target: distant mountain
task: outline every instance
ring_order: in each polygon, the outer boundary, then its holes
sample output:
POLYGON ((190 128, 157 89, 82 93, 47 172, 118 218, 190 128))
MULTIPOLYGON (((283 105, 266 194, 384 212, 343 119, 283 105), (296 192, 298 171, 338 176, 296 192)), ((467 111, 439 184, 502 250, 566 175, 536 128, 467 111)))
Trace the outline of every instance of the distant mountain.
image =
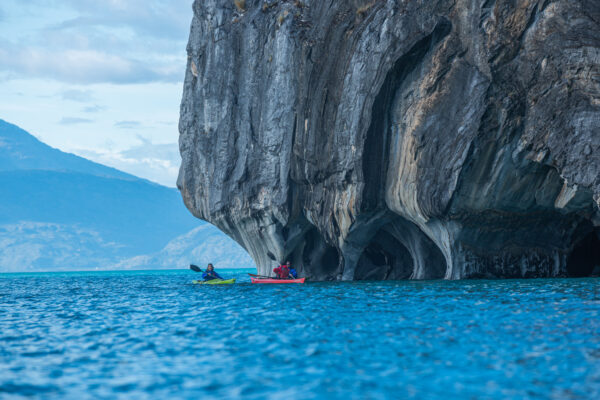
POLYGON ((50 147, 16 126, 0 120, 0 248, 0 271, 74 270, 81 269, 138 268, 184 268, 191 262, 199 263, 214 262, 229 267, 253 265, 249 256, 232 240, 212 226, 193 217, 184 206, 177 191, 50 147))
POLYGON ((141 180, 141 179, 113 168, 92 162, 84 158, 52 148, 17 126, 0 119, 0 171, 29 170, 37 170, 60 171, 78 172, 103 177, 119 178, 126 180, 141 180))
POLYGON ((221 232, 215 227, 209 224, 204 224, 186 233, 173 239, 160 251, 153 254, 138 256, 123 261, 118 267, 123 268, 130 268, 134 266, 138 268, 168 268, 173 265, 188 265, 190 260, 206 260, 209 253, 211 262, 217 266, 235 268, 247 268, 254 267, 254 263, 247 253, 240 250, 239 245, 233 241, 223 240, 221 232))

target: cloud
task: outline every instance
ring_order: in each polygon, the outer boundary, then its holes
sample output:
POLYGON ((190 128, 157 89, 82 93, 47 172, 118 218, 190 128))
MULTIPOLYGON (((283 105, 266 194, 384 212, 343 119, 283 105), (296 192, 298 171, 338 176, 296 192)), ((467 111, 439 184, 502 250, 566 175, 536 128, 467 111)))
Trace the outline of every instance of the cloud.
POLYGON ((171 187, 175 186, 181 160, 180 157, 178 144, 174 143, 154 144, 150 141, 140 136, 138 136, 142 144, 120 151, 79 149, 73 151, 77 154, 103 164, 108 165, 132 174, 171 187))
POLYGON ((82 84, 105 83, 120 84, 158 82, 179 82, 183 80, 186 62, 185 49, 192 13, 191 0, 166 1, 162 0, 115 0, 111 1, 83 0, 62 0, 58 2, 46 0, 29 0, 24 3, 8 0, 8 19, 22 19, 19 23, 24 29, 8 36, 10 40, 0 40, 0 75, 5 79, 28 78, 46 78, 62 82, 82 84), (60 12, 52 11, 55 5, 60 12))
POLYGON ((0 69, 18 76, 24 77, 49 78, 64 82, 78 84, 107 83, 121 84, 132 83, 145 83, 157 81, 174 82, 178 81, 183 77, 170 68, 163 68, 159 65, 149 64, 115 55, 93 50, 66 50, 58 52, 34 48, 12 51, 10 49, 0 47, 0 69))
POLYGON ((131 129, 140 128, 142 125, 142 123, 138 121, 119 121, 114 124, 115 127, 123 129, 131 129))
POLYGON ((66 21, 57 26, 58 29, 97 26, 124 26, 139 34, 162 38, 178 39, 187 34, 192 16, 192 0, 185 1, 169 2, 161 0, 134 0, 103 2, 95 0, 66 0, 66 2, 81 15, 66 21))
POLYGON ((84 108, 83 109, 82 111, 86 113, 95 113, 100 112, 106 110, 106 107, 98 105, 94 105, 92 106, 88 106, 84 108))
POLYGON ((83 124, 95 122, 93 120, 84 118, 72 117, 63 117, 59 122, 59 124, 64 125, 68 125, 83 124))
POLYGON ((73 89, 69 90, 66 90, 61 93, 61 97, 63 100, 67 100, 84 103, 89 102, 93 100, 93 95, 91 90, 84 90, 73 89))
POLYGON ((193 15, 192 10, 193 0, 112 0, 108 1, 88 0, 3 0, 9 8, 18 8, 20 16, 26 13, 31 15, 38 14, 48 10, 59 9, 67 12, 63 14, 70 16, 61 21, 50 23, 49 28, 59 29, 97 26, 124 26, 139 34, 161 38, 178 39, 189 32, 189 26, 193 15))

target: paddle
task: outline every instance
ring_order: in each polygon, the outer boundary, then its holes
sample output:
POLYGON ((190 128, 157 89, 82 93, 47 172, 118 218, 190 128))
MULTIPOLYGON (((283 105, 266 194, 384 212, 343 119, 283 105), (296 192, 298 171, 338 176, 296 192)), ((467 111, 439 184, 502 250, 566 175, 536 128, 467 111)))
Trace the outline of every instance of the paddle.
POLYGON ((291 275, 290 274, 288 278, 275 278, 268 276, 254 274, 248 273, 249 276, 258 278, 275 279, 289 279, 293 280, 298 278, 295 278, 291 275))
MULTIPOLYGON (((195 272, 205 272, 197 266, 191 263, 189 268, 195 272)), ((214 279, 223 280, 225 279, 214 277, 214 279)))
POLYGON ((194 271, 197 272, 203 272, 202 269, 201 270, 198 266, 191 264, 190 264, 189 268, 194 271))
POLYGON ((252 274, 248 273, 249 276, 259 278, 264 278, 269 279, 272 277, 262 275, 252 274))

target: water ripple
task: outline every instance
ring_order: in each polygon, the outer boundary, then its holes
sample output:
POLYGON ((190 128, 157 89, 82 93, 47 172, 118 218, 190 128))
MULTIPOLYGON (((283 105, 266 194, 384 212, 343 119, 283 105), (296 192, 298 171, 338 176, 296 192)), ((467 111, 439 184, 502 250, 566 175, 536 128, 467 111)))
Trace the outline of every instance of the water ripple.
MULTIPOLYGON (((463 398, 517 399, 528 398, 600 398, 600 281, 596 279, 547 280, 376 282, 321 283, 283 286, 237 285, 205 287, 189 284, 197 276, 183 271, 154 272, 0 275, 0 398, 199 398, 300 399, 331 398, 357 399, 418 398, 442 399, 463 398)), ((248 282, 242 273, 237 278, 248 282)))

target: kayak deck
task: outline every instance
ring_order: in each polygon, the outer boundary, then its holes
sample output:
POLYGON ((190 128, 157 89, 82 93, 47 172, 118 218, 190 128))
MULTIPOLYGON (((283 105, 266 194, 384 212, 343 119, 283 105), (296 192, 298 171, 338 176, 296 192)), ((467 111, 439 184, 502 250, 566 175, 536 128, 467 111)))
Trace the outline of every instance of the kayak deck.
POLYGON ((215 279, 207 281, 203 281, 195 280, 191 282, 194 284, 213 285, 228 284, 234 284, 236 280, 235 278, 233 279, 223 280, 215 279))
POLYGON ((251 277, 251 282, 254 284, 280 284, 301 283, 305 283, 306 278, 292 279, 285 279, 265 278, 261 278, 251 277))

